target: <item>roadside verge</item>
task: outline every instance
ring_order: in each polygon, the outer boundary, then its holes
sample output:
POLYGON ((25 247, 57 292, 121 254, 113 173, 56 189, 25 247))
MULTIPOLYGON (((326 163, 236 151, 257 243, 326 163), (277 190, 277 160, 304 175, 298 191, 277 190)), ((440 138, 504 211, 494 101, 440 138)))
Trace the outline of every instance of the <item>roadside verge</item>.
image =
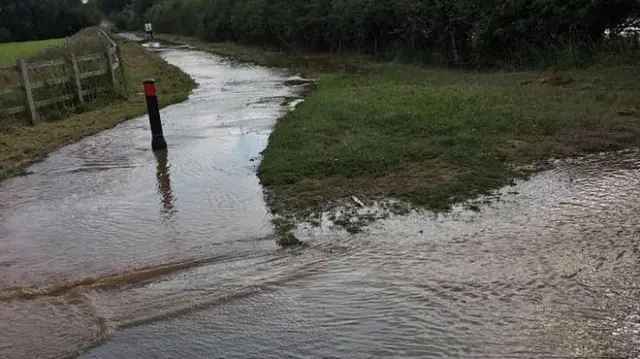
POLYGON ((26 166, 43 158, 50 152, 69 143, 110 128, 122 122, 146 113, 144 98, 141 94, 141 83, 144 78, 149 77, 155 78, 158 83, 158 93, 161 106, 165 106, 185 100, 196 85, 192 79, 178 68, 167 63, 157 55, 152 53, 135 43, 120 40, 126 70, 129 78, 130 86, 128 90, 129 95, 127 100, 107 104, 97 109, 82 113, 72 115, 62 120, 50 122, 42 122, 30 127, 24 126, 9 127, 0 132, 0 180, 25 173, 26 166))

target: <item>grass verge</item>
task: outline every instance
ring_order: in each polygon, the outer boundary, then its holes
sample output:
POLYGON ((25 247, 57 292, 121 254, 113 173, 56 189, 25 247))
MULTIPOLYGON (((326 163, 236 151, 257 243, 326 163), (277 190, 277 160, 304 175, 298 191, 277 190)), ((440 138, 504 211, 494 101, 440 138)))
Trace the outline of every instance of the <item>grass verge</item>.
POLYGON ((439 211, 447 210, 453 204, 490 191, 531 173, 518 167, 555 157, 573 156, 585 153, 620 149, 640 145, 640 119, 636 109, 640 107, 640 66, 598 66, 569 72, 571 79, 551 73, 529 72, 476 72, 436 68, 426 68, 397 64, 374 64, 363 58, 322 56, 286 55, 229 44, 210 44, 190 38, 175 36, 166 40, 191 44, 201 49, 265 65, 292 67, 318 77, 318 86, 299 107, 279 120, 271 136, 257 174, 268 193, 268 202, 275 214, 300 213, 328 210, 337 203, 352 196, 364 199, 397 198, 424 208, 439 211))
POLYGON ((515 167, 550 158, 619 149, 640 144, 640 121, 634 108, 640 107, 640 67, 620 67, 594 68, 571 72, 576 83, 566 86, 553 86, 539 83, 540 73, 476 73, 395 65, 387 65, 375 73, 363 76, 333 74, 321 76, 317 90, 300 106, 277 123, 266 150, 258 174, 264 186, 276 195, 275 212, 306 207, 323 207, 336 200, 354 195, 363 198, 396 197, 437 211, 449 209, 450 205, 507 184, 514 178, 527 175, 515 167))
POLYGON ((29 57, 49 48, 61 44, 65 39, 50 39, 48 40, 8 43, 0 44, 0 67, 15 66, 17 59, 23 57, 29 57))
POLYGON ((165 106, 185 100, 196 85, 192 79, 178 68, 167 63, 158 56, 147 51, 137 44, 130 42, 121 43, 127 73, 130 84, 128 100, 109 104, 108 106, 79 114, 73 115, 63 120, 52 122, 43 122, 31 127, 17 126, 4 129, 0 134, 0 179, 5 179, 11 176, 23 173, 26 166, 44 157, 48 153, 66 144, 112 127, 125 120, 144 114, 146 110, 145 100, 141 93, 141 83, 144 78, 150 77, 155 78, 158 84, 158 95, 161 106, 165 106))

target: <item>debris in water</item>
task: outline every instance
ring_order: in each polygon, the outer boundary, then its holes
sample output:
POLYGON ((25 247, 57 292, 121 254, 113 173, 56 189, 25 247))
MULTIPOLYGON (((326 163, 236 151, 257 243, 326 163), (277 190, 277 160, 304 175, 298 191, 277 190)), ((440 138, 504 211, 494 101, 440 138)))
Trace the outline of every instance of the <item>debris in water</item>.
POLYGON ((309 79, 303 78, 299 76, 292 76, 285 80, 284 83, 285 86, 295 86, 311 84, 315 82, 313 79, 309 79))
POLYGON ((353 201, 361 207, 365 207, 365 204, 356 197, 354 196, 351 197, 353 201))

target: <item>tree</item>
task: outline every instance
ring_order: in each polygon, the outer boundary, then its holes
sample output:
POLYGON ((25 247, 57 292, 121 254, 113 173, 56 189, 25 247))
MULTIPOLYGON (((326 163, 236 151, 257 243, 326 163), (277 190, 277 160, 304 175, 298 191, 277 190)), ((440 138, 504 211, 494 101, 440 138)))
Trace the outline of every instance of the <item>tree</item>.
POLYGON ((131 5, 132 0, 98 0, 98 6, 101 11, 105 14, 110 14, 120 12, 124 10, 127 5, 131 5))
POLYGON ((15 41, 37 40, 69 36, 85 27, 97 24, 100 18, 98 10, 94 3, 83 4, 81 0, 52 0, 48 1, 34 0, 0 0, 0 22, 3 26, 5 35, 10 34, 9 38, 15 41))

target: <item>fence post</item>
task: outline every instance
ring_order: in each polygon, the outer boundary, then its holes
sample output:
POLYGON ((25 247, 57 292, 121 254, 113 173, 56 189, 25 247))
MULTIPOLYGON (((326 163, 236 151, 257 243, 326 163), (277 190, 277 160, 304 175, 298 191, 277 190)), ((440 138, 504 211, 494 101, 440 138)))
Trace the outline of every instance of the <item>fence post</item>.
POLYGON ((28 68, 26 63, 24 59, 20 58, 17 65, 19 71, 19 75, 21 88, 24 94, 25 103, 25 107, 27 111, 29 118, 30 125, 35 125, 37 118, 37 114, 31 87, 28 74, 28 68))
POLYGON ((129 93, 128 82, 126 75, 123 56, 122 53, 121 46, 118 44, 116 44, 116 56, 118 61, 118 65, 121 73, 123 85, 124 87, 124 96, 127 97, 129 93))
POLYGON ((105 51, 106 59, 107 73, 110 77, 111 78, 112 90, 115 91, 117 87, 117 81, 113 67, 113 60, 110 47, 107 43, 107 45, 105 45, 105 51))
POLYGON ((80 104, 84 104, 84 98, 82 89, 81 82, 80 74, 75 54, 72 53, 70 57, 70 63, 71 67, 72 79, 76 92, 77 97, 80 104))

